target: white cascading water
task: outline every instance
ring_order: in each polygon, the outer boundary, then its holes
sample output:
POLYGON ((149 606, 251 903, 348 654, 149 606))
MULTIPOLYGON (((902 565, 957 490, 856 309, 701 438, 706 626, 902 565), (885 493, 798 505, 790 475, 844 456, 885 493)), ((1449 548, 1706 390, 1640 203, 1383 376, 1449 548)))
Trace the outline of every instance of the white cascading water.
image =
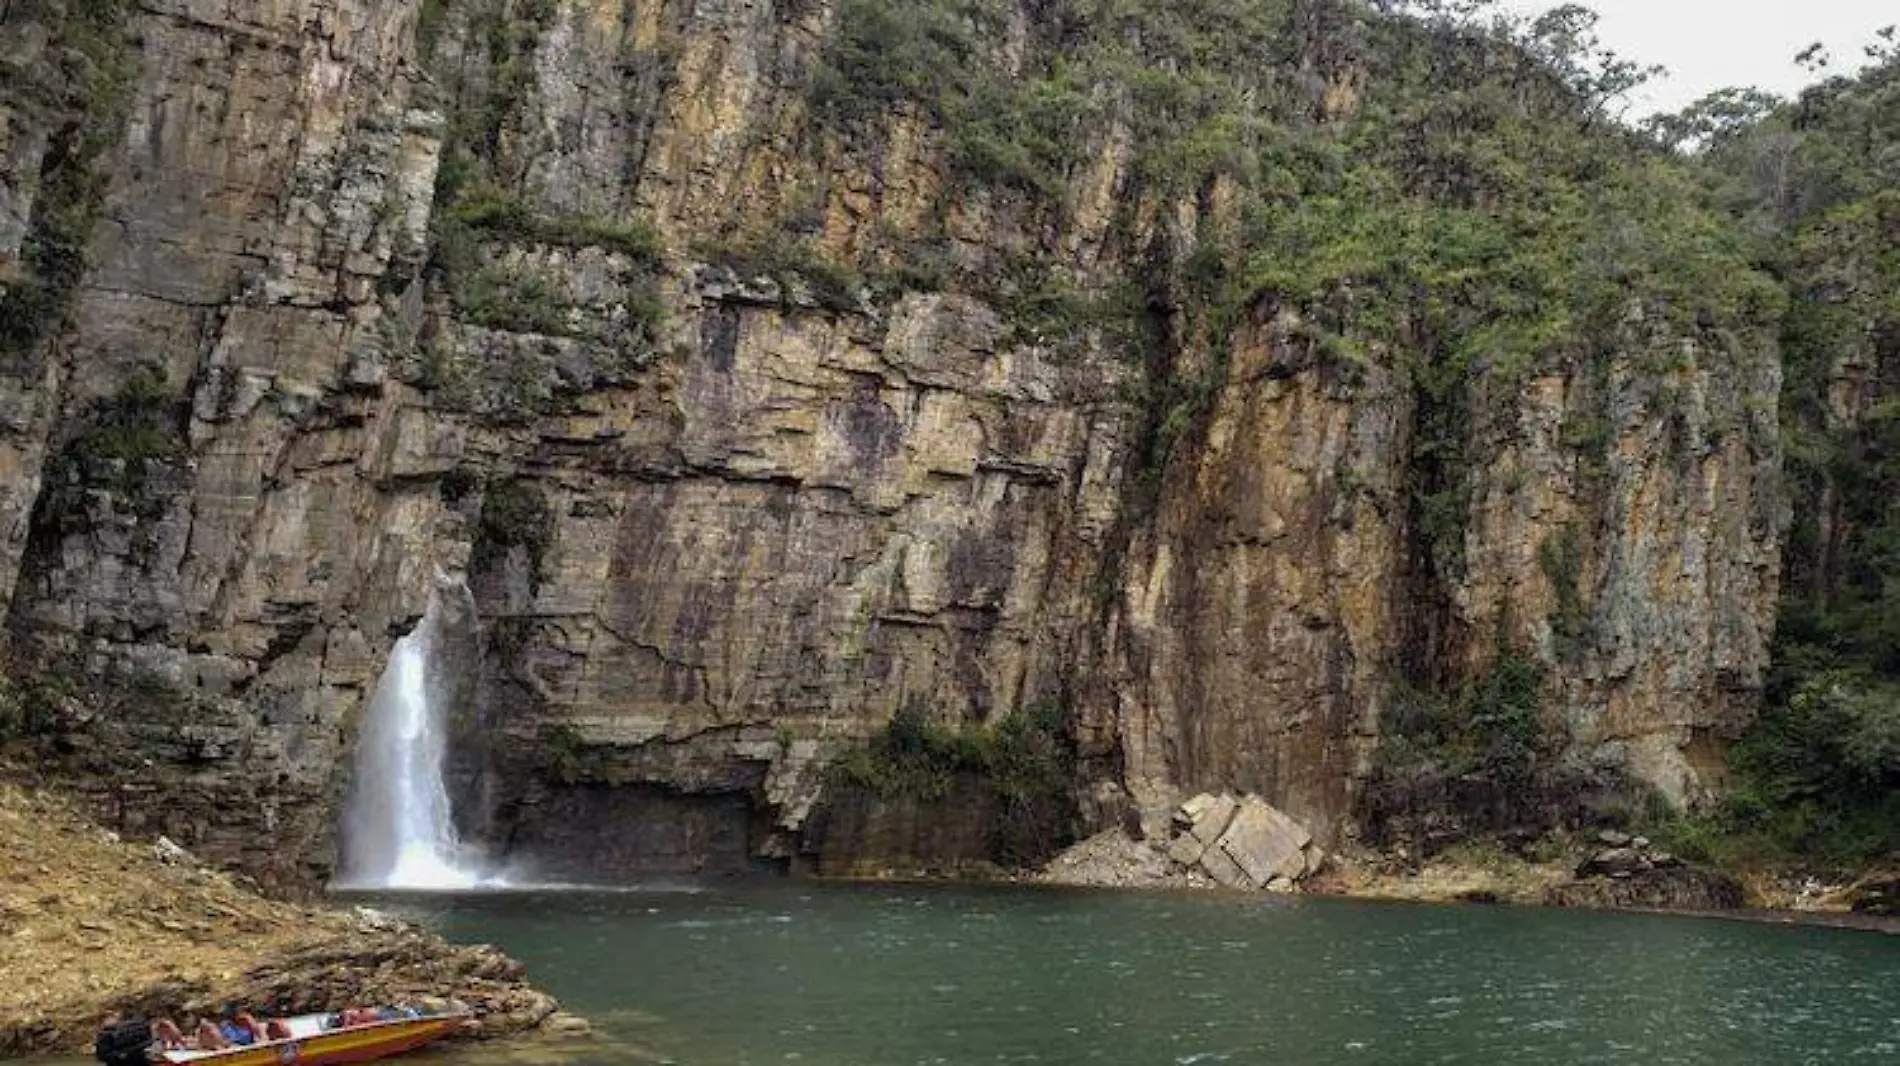
POLYGON ((447 890, 473 888, 487 883, 481 871, 470 866, 453 822, 451 803, 443 777, 448 745, 446 710, 441 704, 432 663, 443 633, 439 600, 432 598, 428 611, 414 631, 398 641, 368 707, 356 755, 354 784, 345 808, 342 839, 344 852, 334 887, 352 889, 447 890))

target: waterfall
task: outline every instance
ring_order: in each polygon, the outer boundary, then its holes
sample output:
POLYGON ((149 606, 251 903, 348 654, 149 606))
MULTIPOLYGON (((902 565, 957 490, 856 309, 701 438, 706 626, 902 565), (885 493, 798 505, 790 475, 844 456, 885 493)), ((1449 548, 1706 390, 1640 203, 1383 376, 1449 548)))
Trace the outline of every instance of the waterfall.
POLYGON ((438 668, 446 638, 440 588, 418 627, 398 642, 368 706, 356 753, 354 782, 346 805, 342 830, 343 857, 334 887, 360 889, 452 889, 476 887, 485 881, 458 838, 443 772, 448 750, 447 709, 438 668))

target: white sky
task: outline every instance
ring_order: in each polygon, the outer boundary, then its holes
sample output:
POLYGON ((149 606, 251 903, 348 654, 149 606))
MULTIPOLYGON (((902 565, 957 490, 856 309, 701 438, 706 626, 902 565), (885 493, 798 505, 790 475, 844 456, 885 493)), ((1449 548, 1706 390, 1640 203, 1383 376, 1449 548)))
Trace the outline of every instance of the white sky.
MULTIPOLYGON (((1864 47, 1873 42, 1876 29, 1900 22, 1900 3, 1895 0, 1580 0, 1602 17, 1596 29, 1604 44, 1628 59, 1668 67, 1671 75, 1644 88, 1632 99, 1631 118, 1658 111, 1674 111, 1713 90, 1730 86, 1755 86, 1789 97, 1814 80, 1792 61, 1794 56, 1812 42, 1822 41, 1833 59, 1825 74, 1850 73, 1865 63, 1864 47)), ((1503 0, 1502 7, 1533 16, 1558 5, 1550 0, 1503 0)))

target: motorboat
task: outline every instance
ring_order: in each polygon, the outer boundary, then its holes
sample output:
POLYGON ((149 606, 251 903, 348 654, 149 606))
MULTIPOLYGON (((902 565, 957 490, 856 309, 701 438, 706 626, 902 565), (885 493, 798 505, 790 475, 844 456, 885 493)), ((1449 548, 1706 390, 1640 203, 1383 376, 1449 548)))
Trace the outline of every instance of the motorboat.
POLYGON ((107 1066, 337 1066, 374 1061, 411 1051, 459 1031, 474 1020, 467 1011, 427 1013, 411 1008, 383 1008, 334 1013, 310 1014, 277 1019, 277 1038, 203 1049, 190 1040, 166 1041, 159 1028, 149 1021, 122 1022, 103 1029, 95 1042, 95 1056, 107 1066))

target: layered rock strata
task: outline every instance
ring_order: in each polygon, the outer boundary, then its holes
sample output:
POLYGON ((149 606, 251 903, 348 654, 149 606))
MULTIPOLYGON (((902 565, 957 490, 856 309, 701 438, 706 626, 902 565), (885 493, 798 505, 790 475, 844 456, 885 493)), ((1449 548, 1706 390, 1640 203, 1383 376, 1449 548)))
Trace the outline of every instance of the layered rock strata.
MULTIPOLYGON (((1039 338, 983 294, 825 284, 811 263, 767 271, 706 246, 787 227, 826 255, 890 264, 905 234, 940 224, 950 267, 983 278, 1028 257, 1060 258, 1084 284, 1191 254, 1195 205, 1140 195, 1125 125, 1089 144, 1052 216, 1005 189, 953 192, 943 135, 914 112, 889 119, 877 151, 808 132, 803 85, 834 24, 832 4, 290 2, 233 5, 166 0, 125 8, 108 44, 126 70, 122 92, 48 107, 11 87, 0 99, 0 283, 19 293, 52 178, 84 168, 101 188, 66 315, 8 358, 0 439, 0 573, 16 659, 62 681, 43 700, 61 740, 50 765, 129 832, 166 833, 281 886, 316 883, 333 865, 335 817, 364 703, 394 639, 420 616, 439 570, 468 579, 482 647, 458 721, 457 789, 468 827, 499 850, 616 875, 786 862, 825 787, 824 764, 910 707, 956 725, 1056 703, 1073 708, 1101 822, 1144 811, 1155 833, 1182 794, 1255 791, 1330 843, 1350 822, 1400 676, 1423 644, 1455 675, 1482 670, 1502 635, 1550 668, 1561 746, 1690 800, 1706 790, 1759 692, 1777 573, 1775 358, 1763 336, 1634 324, 1608 364, 1467 388, 1473 419, 1459 572, 1422 582, 1410 457, 1419 411, 1393 360, 1351 367, 1317 350, 1293 313, 1257 313, 1236 336, 1179 448, 1151 455, 1159 362, 1119 355, 1099 331, 1039 338), (73 126, 106 130, 81 167, 59 138, 73 126)), ((61 4, 7 8, 15 65, 83 54, 61 4)), ((1022 12, 998 47, 1017 57, 1038 44, 1022 12)), ((1350 107, 1355 68, 1337 72, 1326 113, 1350 107)), ((1158 296, 1145 311, 1159 336, 1181 325, 1158 296)))

